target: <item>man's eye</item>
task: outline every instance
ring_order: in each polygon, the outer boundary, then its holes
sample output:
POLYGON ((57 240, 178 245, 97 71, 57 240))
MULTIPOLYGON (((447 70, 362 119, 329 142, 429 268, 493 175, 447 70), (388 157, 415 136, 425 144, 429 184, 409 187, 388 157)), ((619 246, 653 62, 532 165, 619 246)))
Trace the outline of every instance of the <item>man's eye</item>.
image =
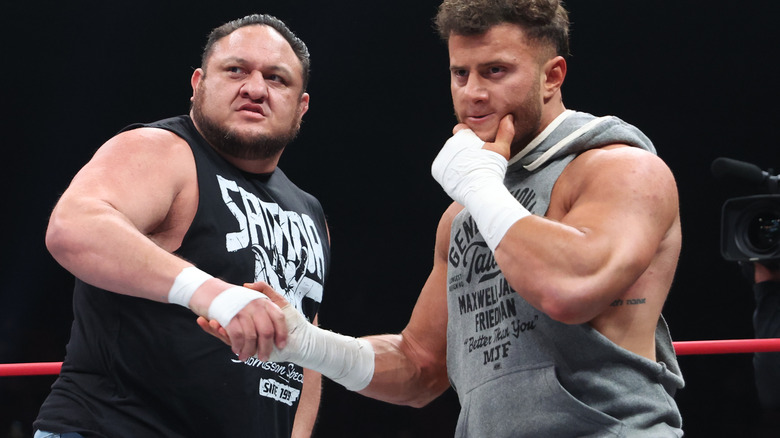
POLYGON ((468 80, 468 71, 464 69, 459 69, 457 70, 451 70, 452 78, 452 80, 456 83, 462 83, 468 80))
POLYGON ((267 80, 274 81, 274 82, 285 83, 285 81, 283 77, 279 75, 273 74, 267 76, 267 80))
POLYGON ((243 68, 235 66, 234 66, 226 68, 228 69, 226 70, 231 73, 240 74, 244 73, 244 72, 243 68))

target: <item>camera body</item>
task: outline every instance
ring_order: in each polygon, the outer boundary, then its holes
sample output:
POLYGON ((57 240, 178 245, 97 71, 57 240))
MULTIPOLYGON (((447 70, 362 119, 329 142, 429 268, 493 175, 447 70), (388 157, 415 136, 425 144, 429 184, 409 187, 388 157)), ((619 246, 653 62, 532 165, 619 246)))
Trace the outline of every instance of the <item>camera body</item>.
POLYGON ((721 253, 724 259, 732 261, 744 261, 755 262, 780 260, 780 194, 770 194, 768 195, 758 195, 729 199, 724 203, 722 211, 721 234, 721 253))

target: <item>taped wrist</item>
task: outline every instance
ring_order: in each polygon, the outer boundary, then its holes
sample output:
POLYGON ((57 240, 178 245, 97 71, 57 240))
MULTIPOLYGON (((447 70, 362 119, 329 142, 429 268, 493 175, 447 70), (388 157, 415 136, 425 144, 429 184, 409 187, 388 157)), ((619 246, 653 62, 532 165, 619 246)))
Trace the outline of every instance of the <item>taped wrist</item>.
POLYGON ((253 300, 260 299, 269 299, 267 296, 258 291, 238 286, 234 286, 222 292, 213 299, 208 310, 208 318, 218 321, 222 327, 226 327, 237 313, 253 300))
POLYGON ((515 222, 531 214, 509 192, 503 184, 493 186, 486 185, 469 196, 463 204, 475 220, 478 228, 490 250, 494 251, 509 229, 515 222))
POLYGON ((287 344, 283 350, 279 350, 275 347, 268 361, 289 361, 318 372, 352 391, 358 391, 364 389, 372 380, 374 372, 374 351, 372 345, 367 340, 346 336, 321 329, 309 323, 293 306, 288 305, 283 308, 288 328, 288 337, 287 344))
POLYGON ((189 308, 189 303, 195 291, 205 282, 213 277, 206 273, 195 267, 187 267, 180 272, 176 278, 168 294, 168 302, 189 308))
MULTIPOLYGON (((227 327, 234 316, 250 302, 254 300, 268 297, 260 292, 246 288, 236 286, 227 289, 219 294, 212 301, 206 315, 209 319, 217 320, 222 327, 227 327)), ((195 267, 187 267, 182 270, 175 280, 168 294, 169 303, 177 304, 189 308, 189 304, 194 293, 201 285, 213 277, 195 267)))
POLYGON ((482 148, 485 143, 470 130, 464 128, 448 140, 434 161, 432 168, 432 175, 452 199, 465 207, 474 219, 489 248, 494 251, 510 227, 518 220, 531 214, 509 192, 503 183, 507 167, 507 160, 499 154, 482 148))

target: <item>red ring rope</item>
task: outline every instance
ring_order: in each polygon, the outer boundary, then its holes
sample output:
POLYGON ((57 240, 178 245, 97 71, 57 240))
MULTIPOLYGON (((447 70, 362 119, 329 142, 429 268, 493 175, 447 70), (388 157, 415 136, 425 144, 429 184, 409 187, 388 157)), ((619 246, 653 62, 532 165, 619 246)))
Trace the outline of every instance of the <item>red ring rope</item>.
MULTIPOLYGON (((673 343, 677 355, 695 355, 720 354, 771 352, 780 352, 780 338, 771 338, 768 339, 713 340, 709 341, 678 341, 673 343)), ((39 362, 33 363, 0 364, 0 377, 6 376, 57 375, 60 371, 63 362, 39 362)))
POLYGON ((59 374, 62 362, 40 362, 36 363, 24 363, 4 364, 0 364, 0 376, 20 376, 43 375, 48 375, 59 374))
POLYGON ((780 352, 780 338, 770 338, 768 339, 751 339, 729 340, 695 341, 682 341, 674 342, 674 347, 677 355, 727 354, 736 353, 778 352, 780 352))

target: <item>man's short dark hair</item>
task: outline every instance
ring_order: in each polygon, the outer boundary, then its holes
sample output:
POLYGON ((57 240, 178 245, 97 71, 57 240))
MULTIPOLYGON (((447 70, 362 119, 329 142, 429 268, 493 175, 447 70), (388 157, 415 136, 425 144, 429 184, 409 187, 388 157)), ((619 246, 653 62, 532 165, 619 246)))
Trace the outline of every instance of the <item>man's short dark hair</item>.
POLYGON ((284 22, 273 16, 265 14, 253 14, 226 23, 212 30, 209 35, 201 57, 201 68, 205 69, 207 62, 213 51, 213 47, 216 42, 242 27, 254 25, 263 25, 271 27, 284 37, 301 63, 302 69, 302 76, 303 90, 305 91, 308 84, 310 72, 310 57, 308 49, 305 43, 292 32, 284 22))
POLYGON ((440 35, 446 42, 452 34, 468 36, 484 34, 492 27, 503 23, 518 24, 525 32, 529 39, 550 44, 555 50, 557 55, 569 57, 569 21, 568 14, 561 0, 444 0, 440 6, 434 23, 440 35))

